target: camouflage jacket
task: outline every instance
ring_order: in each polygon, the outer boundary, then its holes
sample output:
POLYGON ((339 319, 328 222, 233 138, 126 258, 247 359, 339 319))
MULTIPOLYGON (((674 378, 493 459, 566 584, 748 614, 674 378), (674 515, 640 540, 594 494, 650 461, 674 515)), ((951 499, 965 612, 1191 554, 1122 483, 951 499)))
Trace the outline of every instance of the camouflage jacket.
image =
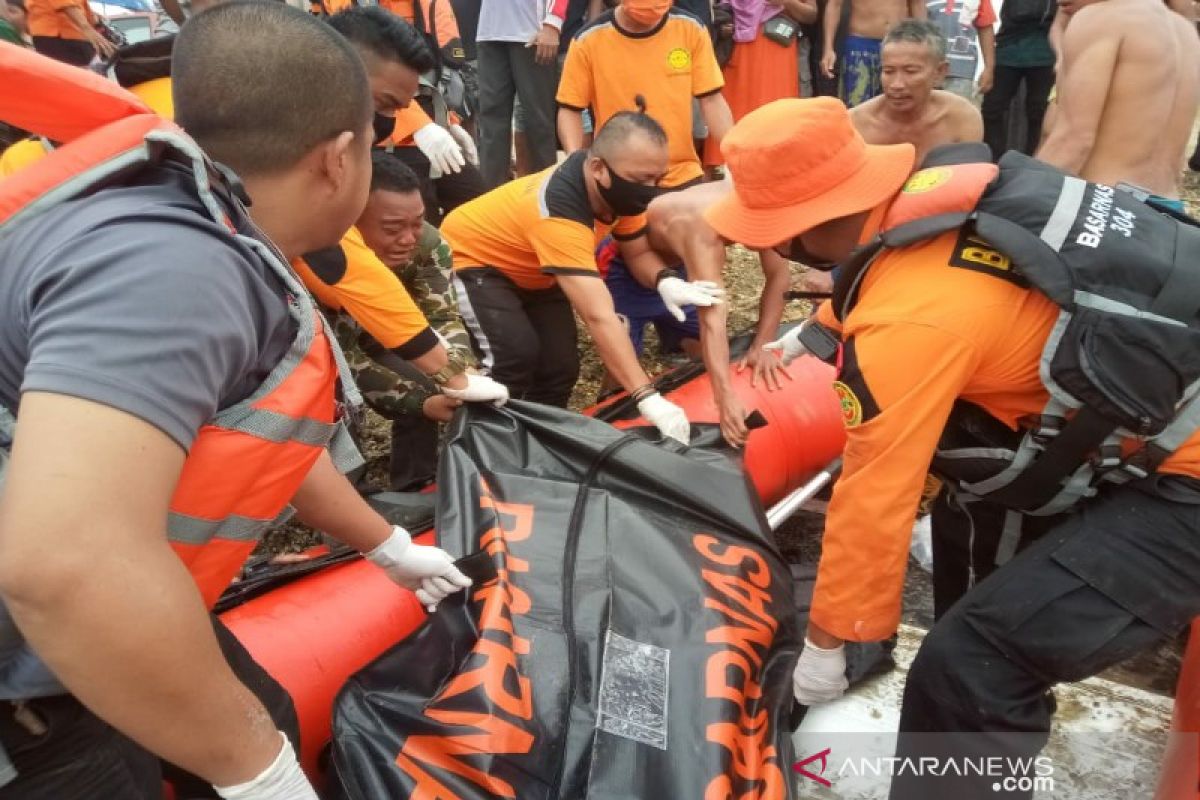
MULTIPOLYGON (((380 415, 390 419, 403 415, 421 414, 425 400, 437 392, 437 387, 426 376, 379 344, 346 313, 338 313, 332 321, 335 333, 345 353, 352 373, 367 404, 380 415)), ((458 304, 451 280, 451 249, 435 227, 425 222, 414 257, 404 266, 394 270, 418 307, 449 350, 456 351, 469 366, 476 363, 466 331, 459 315, 458 304)))

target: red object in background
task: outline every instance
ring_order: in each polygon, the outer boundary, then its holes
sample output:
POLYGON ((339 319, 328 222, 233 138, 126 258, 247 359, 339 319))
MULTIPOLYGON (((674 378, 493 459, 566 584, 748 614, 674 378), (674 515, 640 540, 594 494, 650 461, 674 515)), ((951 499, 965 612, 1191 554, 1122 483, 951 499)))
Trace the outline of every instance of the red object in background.
POLYGON ((1155 800, 1200 800, 1200 618, 1193 623, 1177 688, 1171 736, 1164 759, 1155 800))

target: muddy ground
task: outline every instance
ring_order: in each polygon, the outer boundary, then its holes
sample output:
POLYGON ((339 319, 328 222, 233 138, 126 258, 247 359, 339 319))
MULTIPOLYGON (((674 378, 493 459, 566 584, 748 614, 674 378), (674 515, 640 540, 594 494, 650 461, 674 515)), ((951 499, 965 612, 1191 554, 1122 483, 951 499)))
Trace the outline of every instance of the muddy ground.
MULTIPOLYGON (((1103 677, 1125 684, 1167 695, 1173 694, 1179 671, 1184 643, 1180 640, 1168 642, 1104 673, 1103 677)), ((729 330, 734 333, 751 328, 757 318, 757 302, 763 282, 756 255, 740 247, 734 247, 730 249, 725 278, 732 297, 729 330)), ((793 563, 817 563, 823 519, 819 514, 802 512, 777 531, 778 543, 786 558, 793 563)), ((933 623, 932 594, 929 575, 911 561, 905 591, 904 622, 926 629, 933 623)), ((388 426, 384 420, 369 412, 362 449, 368 460, 367 482, 382 489, 387 486, 388 426)), ((583 409, 595 401, 602 377, 603 370, 585 330, 580 328, 580 339, 582 356, 581 377, 572 399, 571 408, 583 409)), ((296 552, 317 542, 317 534, 303 526, 292 524, 274 531, 265 540, 262 549, 272 553, 296 552)), ((654 334, 649 332, 644 363, 651 376, 680 363, 678 358, 660 358, 654 334)), ((1190 212, 1197 215, 1200 208, 1200 177, 1188 171, 1183 179, 1190 212)), ((808 304, 796 302, 789 307, 785 320, 802 319, 810 313, 808 304)), ((798 280, 804 268, 793 266, 793 277, 798 280)))

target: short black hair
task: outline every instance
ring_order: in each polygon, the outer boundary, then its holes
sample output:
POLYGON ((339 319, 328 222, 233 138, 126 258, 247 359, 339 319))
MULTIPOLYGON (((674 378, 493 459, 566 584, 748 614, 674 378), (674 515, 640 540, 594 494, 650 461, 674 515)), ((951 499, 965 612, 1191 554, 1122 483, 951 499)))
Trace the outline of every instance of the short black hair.
POLYGON ((281 3, 264 0, 230 0, 199 13, 184 25, 174 45, 171 71, 176 122, 214 159, 245 175, 271 173, 294 166, 316 146, 348 130, 362 136, 372 120, 373 104, 364 65, 352 46, 311 15, 281 3))
POLYGON ((327 22, 357 49, 387 61, 398 61, 419 73, 424 73, 434 68, 436 64, 435 58, 424 38, 412 25, 393 13, 377 6, 355 6, 328 17, 327 22))
POLYGON ((592 153, 602 158, 612 157, 614 149, 624 144, 635 133, 639 132, 650 138, 654 143, 665 146, 668 142, 667 134, 661 125, 651 116, 645 112, 645 103, 640 94, 636 99, 639 111, 622 111, 615 114, 604 124, 596 134, 591 148, 592 153))
POLYGON ((379 190, 404 194, 421 191, 420 180, 414 171, 394 155, 383 150, 372 150, 372 175, 370 185, 370 192, 379 190))
POLYGON ((6 0, 7 5, 18 8, 23 12, 26 12, 26 7, 25 0, 6 0))

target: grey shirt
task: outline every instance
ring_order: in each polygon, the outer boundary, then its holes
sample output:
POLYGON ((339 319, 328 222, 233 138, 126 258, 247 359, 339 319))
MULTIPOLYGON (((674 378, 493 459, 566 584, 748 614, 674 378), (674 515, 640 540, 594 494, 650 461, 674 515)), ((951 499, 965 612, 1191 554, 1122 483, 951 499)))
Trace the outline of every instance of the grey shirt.
MULTIPOLYGON (((173 166, 145 170, 135 185, 107 188, 90 197, 62 204, 0 236, 0 405, 16 412, 22 392, 42 391, 82 398, 119 409, 158 427, 186 450, 214 412, 249 396, 286 352, 295 334, 295 324, 288 314, 286 289, 270 268, 254 251, 237 242, 204 211, 186 175, 173 166)), ((20 699, 63 692, 62 688, 22 640, 6 610, 0 604, 0 699, 20 699)), ((231 202, 227 208, 235 227, 248 231, 246 214, 231 202)))
POLYGON ((959 20, 959 8, 961 1, 954 4, 952 12, 947 10, 947 0, 926 0, 928 19, 940 29, 946 41, 947 57, 949 65, 948 76, 974 80, 976 73, 979 56, 978 34, 974 25, 962 25, 959 20))

